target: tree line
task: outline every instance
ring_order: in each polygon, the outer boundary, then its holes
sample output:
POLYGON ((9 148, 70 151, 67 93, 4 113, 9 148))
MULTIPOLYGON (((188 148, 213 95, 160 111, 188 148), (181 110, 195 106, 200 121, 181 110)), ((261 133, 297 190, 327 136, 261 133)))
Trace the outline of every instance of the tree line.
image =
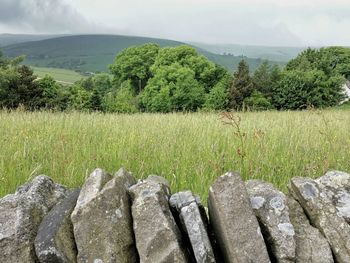
POLYGON ((38 80, 31 68, 22 64, 24 57, 12 59, 4 58, 0 51, 0 107, 11 109, 22 106, 29 110, 45 109, 95 111, 128 113, 141 112, 165 112, 208 110, 267 110, 271 109, 284 110, 297 110, 312 107, 320 108, 338 105, 344 98, 343 85, 350 76, 350 49, 342 47, 332 47, 317 49, 308 48, 293 59, 283 68, 276 65, 270 65, 268 61, 264 61, 255 72, 251 73, 248 65, 243 59, 239 64, 237 70, 232 74, 222 67, 199 55, 195 49, 189 46, 182 46, 161 48, 155 44, 147 44, 140 46, 136 46, 125 49, 117 55, 114 63, 109 66, 111 74, 99 74, 79 81, 69 86, 60 85, 50 75, 38 80))

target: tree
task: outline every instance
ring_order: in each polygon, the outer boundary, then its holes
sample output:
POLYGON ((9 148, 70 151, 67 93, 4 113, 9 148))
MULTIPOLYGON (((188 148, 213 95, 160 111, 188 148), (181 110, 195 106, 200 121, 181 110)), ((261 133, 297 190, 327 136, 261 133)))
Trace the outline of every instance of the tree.
POLYGON ((250 96, 254 89, 253 83, 251 78, 249 74, 249 67, 245 60, 241 60, 238 66, 238 68, 234 75, 233 81, 229 92, 229 103, 231 108, 237 110, 242 109, 243 105, 244 99, 250 96))
POLYGON ((37 80, 37 85, 39 86, 42 91, 42 97, 41 101, 38 101, 38 105, 39 104, 41 108, 43 107, 47 109, 55 109, 64 110, 66 107, 66 102, 65 98, 63 94, 63 87, 56 82, 51 76, 46 75, 44 78, 37 80))
POLYGON ((179 63, 170 64, 172 65, 159 67, 156 71, 154 77, 150 79, 144 91, 141 95, 141 101, 143 108, 147 111, 155 112, 159 111, 163 112, 178 111, 194 111, 201 107, 204 101, 204 96, 205 92, 203 87, 198 82, 195 78, 195 72, 189 68, 181 66, 179 63))
POLYGON ((102 94, 104 94, 108 92, 112 89, 112 83, 111 78, 109 74, 101 73, 99 74, 97 74, 92 77, 92 83, 93 89, 95 89, 102 94))
POLYGON ((227 109, 228 103, 228 88, 231 81, 231 77, 227 75, 219 82, 212 88, 208 94, 206 94, 206 100, 205 98, 204 108, 208 110, 223 110, 227 109))
POLYGON ((92 92, 90 97, 90 101, 89 106, 90 104, 90 109, 94 111, 101 111, 103 109, 102 104, 102 93, 98 88, 94 88, 92 92))
POLYGON ((127 80, 130 80, 136 94, 140 93, 143 90, 147 83, 148 79, 152 77, 152 74, 150 70, 151 67, 154 63, 160 49, 158 45, 154 44, 144 44, 146 45, 131 47, 125 49, 118 54, 113 65, 110 65, 110 70, 114 77, 114 81, 116 85, 118 85, 127 80))
POLYGON ((304 109, 311 106, 318 108, 319 107, 328 107, 337 105, 343 98, 342 89, 342 85, 344 82, 344 77, 338 74, 329 78, 322 70, 309 70, 305 71, 299 70, 288 70, 283 72, 281 80, 274 90, 273 101, 274 106, 278 109, 292 109, 290 110, 304 109))
POLYGON ((194 73, 194 77, 204 88, 207 93, 212 87, 216 85, 227 72, 224 68, 220 66, 215 64, 202 55, 199 55, 195 48, 185 45, 176 47, 171 47, 160 49, 159 53, 151 69, 153 73, 162 67, 171 65, 175 63, 179 64, 180 66, 190 68, 194 73))
POLYGON ((33 75, 33 71, 29 67, 24 65, 19 66, 11 66, 8 70, 8 72, 14 71, 11 76, 7 83, 7 87, 4 87, 5 94, 5 106, 11 108, 16 108, 21 105, 30 110, 36 109, 41 107, 40 102, 43 97, 43 90, 35 81, 37 77, 33 75))
POLYGON ((272 108, 271 102, 264 96, 264 94, 258 91, 253 91, 253 92, 250 97, 249 97, 244 100, 244 104, 251 110, 261 111, 264 110, 268 110, 272 108))
POLYGON ((253 75, 252 80, 254 85, 254 89, 257 91, 263 93, 261 94, 266 94, 270 93, 271 89, 271 84, 272 86, 270 75, 270 70, 271 72, 270 66, 267 60, 264 60, 255 71, 253 75))
POLYGON ((69 97, 68 106, 69 109, 87 111, 91 110, 92 106, 91 105, 91 99, 92 93, 88 91, 81 86, 77 84, 74 84, 68 88, 69 97))
POLYGON ((302 109, 309 106, 320 107, 325 107, 337 105, 344 98, 342 86, 346 79, 350 77, 350 49, 342 47, 330 47, 326 48, 316 49, 309 48, 301 53, 287 64, 286 69, 282 74, 282 78, 275 90, 274 99, 273 103, 277 108, 286 109, 302 109))
POLYGON ((122 83, 120 88, 115 92, 110 92, 105 95, 104 102, 104 109, 109 112, 128 113, 134 113, 138 111, 138 103, 137 98, 134 93, 133 88, 130 82, 131 81, 126 81, 122 83))
POLYGON ((328 76, 339 74, 344 76, 346 78, 350 79, 350 48, 342 47, 326 47, 328 48, 315 49, 309 48, 299 54, 296 58, 289 61, 286 67, 286 70, 320 70, 324 72, 328 76))

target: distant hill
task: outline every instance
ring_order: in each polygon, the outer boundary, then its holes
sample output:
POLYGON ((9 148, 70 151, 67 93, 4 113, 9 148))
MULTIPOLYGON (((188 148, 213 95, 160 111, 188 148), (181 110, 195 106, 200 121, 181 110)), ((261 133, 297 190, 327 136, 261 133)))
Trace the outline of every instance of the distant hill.
POLYGON ((21 34, 0 34, 0 47, 8 46, 9 45, 21 43, 25 42, 36 41, 52 38, 55 38, 64 35, 41 35, 21 34))
MULTIPOLYGON (((74 36, 68 36, 52 38, 38 41, 33 41, 10 45, 2 48, 3 53, 7 56, 12 57, 23 55, 27 56, 25 63, 33 66, 42 67, 61 68, 70 69, 83 72, 102 72, 108 70, 107 66, 113 63, 116 55, 123 49, 131 46, 140 45, 147 43, 156 43, 162 47, 175 47, 186 43, 176 41, 152 38, 127 36, 109 35, 76 35, 74 36)), ((231 71, 235 69, 242 58, 246 59, 253 71, 257 66, 261 63, 261 59, 255 58, 247 58, 240 56, 225 55, 215 54, 198 47, 194 47, 201 53, 216 63, 225 67, 231 71)))
POLYGON ((280 47, 258 46, 245 45, 231 44, 216 44, 218 45, 211 44, 195 43, 191 43, 198 47, 213 53, 218 54, 232 54, 236 56, 242 55, 253 58, 258 58, 265 59, 273 61, 277 61, 286 62, 295 57, 303 50, 307 47, 280 47))

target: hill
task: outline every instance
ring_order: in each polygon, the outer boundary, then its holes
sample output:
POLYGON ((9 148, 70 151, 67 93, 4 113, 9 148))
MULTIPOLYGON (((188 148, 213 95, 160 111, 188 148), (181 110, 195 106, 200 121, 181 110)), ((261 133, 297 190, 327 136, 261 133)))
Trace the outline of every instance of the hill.
POLYGON ((46 39, 55 38, 63 35, 42 35, 22 34, 0 34, 0 47, 8 46, 9 45, 27 42, 33 41, 37 41, 46 39))
MULTIPOLYGON (((34 41, 10 45, 2 48, 3 52, 6 56, 13 57, 25 54, 27 56, 26 63, 33 66, 42 67, 61 68, 70 69, 83 72, 89 72, 108 71, 107 66, 113 62, 116 55, 123 49, 131 46, 140 45, 147 43, 156 43, 162 47, 168 46, 172 47, 185 44, 186 43, 170 40, 152 38, 128 36, 108 35, 78 35, 74 36, 67 36, 47 39, 38 41, 34 41)), ((214 54, 201 48, 195 47, 201 53, 216 63, 225 67, 230 71, 236 68, 239 62, 244 57, 238 56, 214 54)), ((261 62, 261 59, 251 58, 245 58, 253 71, 261 62)))
POLYGON ((260 58, 269 60, 276 61, 286 62, 295 57, 306 47, 280 47, 258 46, 245 45, 231 44, 219 44, 215 45, 213 44, 195 43, 191 43, 198 47, 213 53, 218 54, 232 54, 237 56, 242 55, 247 57, 256 58, 260 58))

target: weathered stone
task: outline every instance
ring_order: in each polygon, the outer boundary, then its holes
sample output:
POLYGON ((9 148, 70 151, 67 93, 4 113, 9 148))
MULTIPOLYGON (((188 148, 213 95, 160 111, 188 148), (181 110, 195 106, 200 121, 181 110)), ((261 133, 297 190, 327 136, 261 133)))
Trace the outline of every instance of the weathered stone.
POLYGON ((150 263, 187 262, 186 256, 181 243, 181 234, 172 215, 168 202, 168 187, 161 183, 150 180, 147 180, 141 181, 129 189, 133 201, 132 206, 133 225, 135 236, 137 249, 139 254, 141 263, 150 263))
POLYGON ((203 262, 203 263, 216 262, 211 244, 209 238, 207 231, 207 220, 204 208, 200 203, 199 199, 194 196, 190 191, 176 193, 170 197, 170 204, 172 208, 176 211, 179 217, 183 231, 188 237, 196 262, 200 263, 203 262))
POLYGON ((230 172, 218 178, 209 190, 209 197, 208 201, 210 221, 221 251, 224 261, 228 263, 259 263, 270 262, 268 254, 258 222, 253 212, 245 185, 239 173, 230 172))
POLYGON ((78 253, 77 262, 101 262, 105 263, 112 262, 137 262, 137 254, 132 229, 132 220, 130 210, 130 201, 127 192, 127 188, 134 184, 136 181, 132 175, 122 169, 113 177, 100 169, 96 169, 87 180, 82 188, 75 208, 71 216, 78 253))
POLYGON ((337 262, 341 263, 350 262, 350 227, 343 217, 339 216, 337 210, 330 199, 327 196, 321 189, 317 183, 309 178, 303 178, 300 177, 291 179, 290 191, 292 195, 301 205, 308 216, 312 224, 318 228, 326 238, 330 245, 337 262))
POLYGON ((78 189, 68 194, 66 198, 59 202, 49 213, 44 219, 40 225, 35 241, 35 250, 38 258, 41 263, 76 263, 77 252, 73 232, 73 227, 70 216, 75 206, 80 190, 78 189))
POLYGON ((322 193, 323 193, 331 200, 337 211, 337 214, 345 219, 350 224, 350 175, 346 173, 337 171, 330 171, 323 176, 314 181, 318 182, 317 183, 322 193))
POLYGON ((168 189, 170 189, 170 185, 168 181, 168 179, 167 181, 164 177, 156 175, 149 175, 147 179, 147 181, 151 181, 165 185, 168 189))
POLYGON ((295 251, 296 247, 294 237, 294 228, 290 221, 288 208, 285 195, 281 192, 275 189, 272 184, 257 180, 251 180, 246 182, 246 187, 250 197, 251 205, 260 224, 264 238, 270 251, 275 259, 280 263, 295 262, 295 251))
POLYGON ((8 195, 0 200, 0 254, 2 263, 25 262, 27 263, 36 262, 36 258, 34 246, 34 241, 40 224, 43 218, 58 201, 66 196, 66 188, 54 183, 48 176, 38 176, 28 183, 18 188, 15 194, 8 195))
POLYGON ((311 226, 308 219, 299 203, 292 198, 288 196, 288 203, 290 219, 294 227, 295 232, 296 250, 296 263, 332 263, 334 262, 329 244, 325 238, 318 229, 311 226))

